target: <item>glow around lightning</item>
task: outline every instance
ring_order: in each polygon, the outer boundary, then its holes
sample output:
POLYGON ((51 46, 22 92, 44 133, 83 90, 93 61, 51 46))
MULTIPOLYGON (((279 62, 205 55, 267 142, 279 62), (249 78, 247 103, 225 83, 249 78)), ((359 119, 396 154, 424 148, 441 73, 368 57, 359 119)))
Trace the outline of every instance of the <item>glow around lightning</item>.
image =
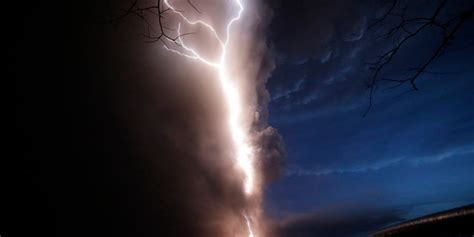
MULTIPOLYGON (((243 190, 247 196, 251 196, 255 190, 255 177, 253 163, 254 156, 252 147, 247 136, 247 131, 243 125, 242 112, 242 102, 240 97, 239 90, 229 74, 227 65, 228 47, 231 36, 232 26, 241 19, 244 8, 241 0, 235 0, 238 10, 236 16, 231 19, 226 26, 225 36, 221 38, 213 26, 201 20, 191 20, 171 5, 168 0, 164 0, 164 4, 174 13, 178 15, 186 23, 192 25, 200 25, 205 27, 211 32, 221 48, 219 60, 213 61, 201 56, 196 50, 186 45, 181 36, 181 24, 178 24, 178 37, 175 42, 180 46, 178 50, 170 48, 164 45, 167 50, 190 59, 196 60, 201 62, 216 69, 223 91, 228 109, 228 125, 236 153, 235 156, 236 163, 244 175, 243 190)), ((246 222, 249 237, 254 237, 251 219, 247 214, 243 214, 246 222)))

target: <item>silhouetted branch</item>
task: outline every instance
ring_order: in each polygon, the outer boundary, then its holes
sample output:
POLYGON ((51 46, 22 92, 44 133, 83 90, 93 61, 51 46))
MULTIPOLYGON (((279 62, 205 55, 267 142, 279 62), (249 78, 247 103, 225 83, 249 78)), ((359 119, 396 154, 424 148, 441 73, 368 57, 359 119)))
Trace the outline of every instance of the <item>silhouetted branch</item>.
POLYGON ((371 28, 380 26, 392 16, 399 19, 397 23, 388 29, 388 31, 380 36, 382 38, 395 38, 396 44, 377 57, 375 61, 367 63, 372 72, 368 82, 369 94, 369 104, 364 116, 369 112, 372 106, 375 89, 377 85, 380 81, 387 81, 396 84, 388 88, 391 89, 398 87, 409 82, 411 90, 418 91, 416 80, 422 75, 429 72, 427 69, 446 49, 457 33, 462 25, 466 23, 468 19, 472 17, 474 10, 474 5, 465 10, 459 12, 453 17, 447 20, 443 19, 440 15, 445 8, 448 1, 444 0, 440 1, 432 13, 430 17, 406 17, 406 13, 407 6, 400 7, 401 3, 399 0, 392 0, 392 1, 386 12, 378 19, 368 26, 371 28), (434 29, 440 30, 442 36, 441 40, 437 47, 433 49, 432 54, 419 66, 409 70, 410 75, 404 78, 396 79, 381 78, 382 72, 394 59, 399 53, 402 48, 409 42, 416 38, 424 31, 434 29))
MULTIPOLYGON (((147 28, 145 33, 140 34, 141 36, 146 38, 148 43, 161 42, 166 46, 166 40, 176 42, 176 40, 183 36, 187 35, 194 34, 194 32, 190 32, 181 34, 174 36, 173 32, 177 32, 177 30, 167 26, 163 24, 163 19, 170 10, 169 8, 163 8, 162 0, 158 0, 152 5, 141 7, 138 0, 134 0, 128 9, 124 10, 122 14, 108 21, 111 22, 119 22, 130 16, 134 16, 138 17, 141 21, 145 23, 147 28), (154 16, 154 18, 150 17, 150 14, 154 16)), ((199 9, 190 1, 192 0, 187 0, 188 4, 196 11, 200 13, 199 9)))

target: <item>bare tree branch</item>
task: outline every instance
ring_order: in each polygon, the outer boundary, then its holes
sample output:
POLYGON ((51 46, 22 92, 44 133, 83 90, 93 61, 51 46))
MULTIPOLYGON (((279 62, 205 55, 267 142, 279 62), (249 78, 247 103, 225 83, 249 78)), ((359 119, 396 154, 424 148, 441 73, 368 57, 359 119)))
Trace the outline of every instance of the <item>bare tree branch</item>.
POLYGON ((430 17, 407 17, 406 12, 407 6, 400 7, 401 1, 397 0, 393 0, 387 10, 379 19, 376 19, 368 28, 381 27, 386 22, 389 17, 394 17, 399 18, 398 23, 389 28, 388 31, 380 36, 382 38, 391 38, 396 40, 395 45, 377 57, 375 61, 368 63, 371 74, 368 82, 369 94, 369 102, 368 107, 363 116, 366 116, 372 107, 374 94, 378 83, 382 81, 387 81, 395 84, 387 88, 392 89, 408 83, 413 91, 418 91, 416 80, 425 73, 429 73, 428 69, 433 62, 443 53, 455 37, 462 25, 466 23, 472 16, 474 11, 474 4, 466 9, 459 12, 449 19, 445 20, 440 16, 445 8, 448 1, 444 0, 440 1, 432 13, 430 17), (409 70, 410 75, 400 79, 396 79, 382 78, 381 75, 383 71, 394 59, 406 44, 416 38, 423 32, 432 29, 436 29, 441 31, 441 40, 437 47, 433 49, 432 54, 420 65, 409 70), (400 12, 397 8, 401 8, 400 12))
MULTIPOLYGON (((174 36, 172 32, 176 32, 177 30, 165 25, 164 24, 162 19, 166 16, 166 13, 171 10, 169 8, 163 9, 162 0, 156 0, 155 4, 141 7, 138 0, 134 0, 128 9, 124 10, 122 14, 109 20, 109 22, 119 22, 130 16, 134 16, 138 17, 141 21, 145 23, 147 28, 145 33, 139 34, 143 37, 146 38, 148 43, 160 42, 166 45, 166 40, 170 41, 175 42, 181 37, 196 33, 192 32, 184 33, 174 36), (150 13, 153 17, 150 17, 150 13)), ((190 1, 192 0, 187 0, 188 3, 196 12, 201 13, 195 5, 190 1)))

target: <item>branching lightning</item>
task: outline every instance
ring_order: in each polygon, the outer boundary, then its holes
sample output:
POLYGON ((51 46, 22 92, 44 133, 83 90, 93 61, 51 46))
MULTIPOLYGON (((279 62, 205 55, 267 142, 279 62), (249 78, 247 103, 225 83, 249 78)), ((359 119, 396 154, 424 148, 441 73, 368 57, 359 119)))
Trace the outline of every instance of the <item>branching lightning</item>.
MULTIPOLYGON (((238 8, 238 13, 228 22, 225 33, 225 37, 221 38, 213 26, 201 20, 192 20, 185 16, 182 12, 177 10, 168 0, 163 0, 164 4, 174 13, 178 15, 185 23, 192 25, 199 25, 203 26, 209 30, 221 47, 220 56, 218 61, 213 61, 201 56, 196 50, 186 44, 181 36, 181 24, 178 24, 178 36, 176 41, 169 39, 180 46, 179 50, 173 49, 164 44, 165 49, 190 59, 197 60, 205 64, 214 68, 217 72, 229 112, 228 124, 234 147, 236 152, 235 156, 236 162, 238 166, 244 174, 244 178, 243 190, 247 196, 251 196, 255 190, 255 177, 253 163, 254 153, 247 137, 247 132, 242 121, 242 103, 238 87, 237 87, 229 74, 228 70, 227 59, 228 47, 231 36, 231 30, 233 25, 241 19, 244 8, 241 0, 234 0, 238 8)), ((254 237, 251 220, 246 213, 243 214, 248 230, 248 237, 254 237)))

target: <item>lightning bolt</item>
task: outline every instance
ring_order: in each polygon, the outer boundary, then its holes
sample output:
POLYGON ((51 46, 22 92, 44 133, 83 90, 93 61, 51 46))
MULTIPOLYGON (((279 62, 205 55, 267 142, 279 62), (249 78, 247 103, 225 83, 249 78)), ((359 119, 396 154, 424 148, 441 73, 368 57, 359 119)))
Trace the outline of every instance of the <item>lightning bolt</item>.
MULTIPOLYGON (((165 49, 187 58, 199 61, 213 68, 217 71, 222 89, 229 112, 228 125, 236 152, 235 157, 237 165, 243 173, 245 178, 243 185, 243 190, 248 197, 254 192, 255 187, 253 162, 254 154, 252 147, 247 136, 246 130, 242 122, 242 102, 240 96, 238 87, 234 83, 228 71, 227 59, 228 47, 231 36, 231 30, 233 25, 241 19, 244 8, 241 0, 234 0, 238 8, 238 12, 226 25, 225 37, 221 38, 213 26, 205 21, 199 20, 192 20, 185 16, 182 12, 177 10, 168 0, 163 0, 164 4, 174 13, 178 15, 183 21, 190 25, 201 25, 210 31, 218 43, 221 49, 220 56, 218 61, 213 61, 201 56, 196 50, 186 44, 181 37, 181 25, 179 22, 177 31, 178 35, 176 41, 169 39, 180 46, 180 50, 173 49, 164 44, 165 49)), ((243 214, 247 227, 249 237, 254 237, 251 221, 247 214, 243 214)))
POLYGON ((249 232, 248 235, 250 237, 254 237, 254 234, 252 230, 251 222, 246 214, 244 213, 243 215, 245 219, 247 225, 248 231, 249 232))

